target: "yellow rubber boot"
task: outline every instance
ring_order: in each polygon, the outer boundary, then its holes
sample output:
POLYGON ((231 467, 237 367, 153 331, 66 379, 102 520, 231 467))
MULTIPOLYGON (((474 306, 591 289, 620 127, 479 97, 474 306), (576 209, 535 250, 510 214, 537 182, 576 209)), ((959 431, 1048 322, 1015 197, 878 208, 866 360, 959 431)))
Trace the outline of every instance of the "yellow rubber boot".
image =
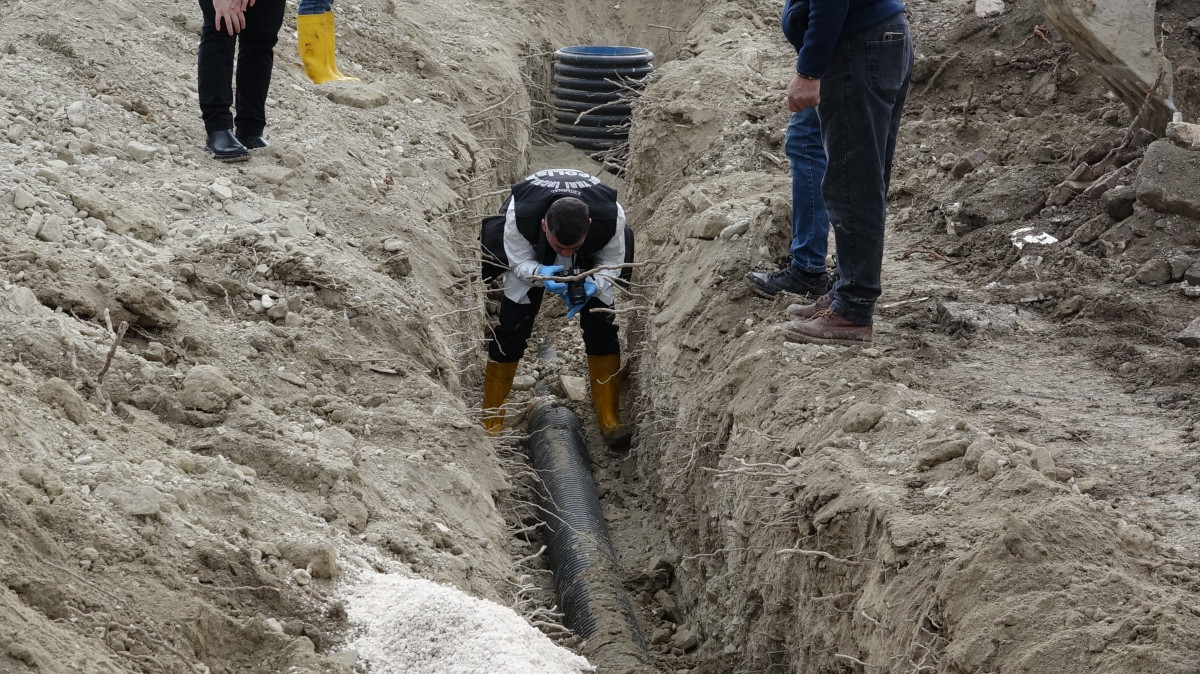
POLYGON ((298 42, 299 53, 307 75, 315 84, 321 84, 337 79, 330 67, 333 44, 332 31, 326 28, 326 20, 322 14, 303 14, 297 16, 298 42))
POLYGON ((622 381, 620 373, 621 359, 620 354, 598 356, 588 356, 588 362, 593 406, 596 414, 598 425, 607 445, 614 449, 627 447, 631 441, 632 430, 619 422, 620 389, 622 381))
POLYGON ((361 81, 357 78, 343 75, 337 67, 336 62, 336 37, 334 19, 334 15, 332 11, 328 11, 321 15, 325 18, 325 24, 329 37, 328 66, 335 79, 345 81, 361 81))
POLYGON ((483 425, 488 435, 494 437, 499 435, 503 428, 503 420, 505 413, 503 405, 511 389, 519 362, 504 363, 488 360, 486 364, 482 404, 483 414, 483 425))

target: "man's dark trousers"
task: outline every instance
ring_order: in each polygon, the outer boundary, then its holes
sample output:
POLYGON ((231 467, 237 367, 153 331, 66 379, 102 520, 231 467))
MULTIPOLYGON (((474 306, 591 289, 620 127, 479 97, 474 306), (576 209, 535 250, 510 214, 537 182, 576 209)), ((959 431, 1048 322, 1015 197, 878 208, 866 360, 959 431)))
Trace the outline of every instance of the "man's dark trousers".
MULTIPOLYGON (((499 316, 499 325, 495 328, 489 346, 489 359, 498 362, 515 362, 520 360, 527 346, 545 291, 543 287, 534 287, 528 293, 529 304, 521 304, 504 297, 501 301, 499 316)), ((591 309, 612 309, 593 296, 579 314, 586 354, 590 356, 608 355, 620 353, 619 330, 612 313, 600 311, 592 313, 591 309)))
POLYGON ((245 10, 246 27, 234 36, 229 35, 223 22, 220 31, 215 25, 215 12, 212 0, 199 0, 204 19, 198 54, 198 86, 199 104, 206 133, 235 128, 231 107, 236 106, 237 135, 244 136, 262 135, 266 122, 265 108, 273 67, 273 51, 283 20, 286 0, 259 0, 245 10), (235 44, 237 48, 236 101, 233 88, 235 44))
POLYGON ((830 294, 832 312, 855 324, 870 326, 881 285, 886 200, 896 140, 913 64, 913 44, 904 15, 899 14, 859 34, 843 39, 836 47, 831 66, 822 79, 819 114, 828 163, 822 189, 837 248, 837 280, 830 294))

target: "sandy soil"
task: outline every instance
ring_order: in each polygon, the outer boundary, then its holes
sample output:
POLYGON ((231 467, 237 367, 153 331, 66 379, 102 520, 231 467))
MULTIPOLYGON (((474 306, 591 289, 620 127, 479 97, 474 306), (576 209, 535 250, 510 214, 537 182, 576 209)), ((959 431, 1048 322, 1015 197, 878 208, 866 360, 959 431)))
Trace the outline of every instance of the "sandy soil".
MULTIPOLYGON (((1200 313, 1182 283, 1200 274, 1196 153, 1124 132, 1132 118, 1055 34, 1033 35, 1040 18, 1031 0, 1010 1, 1005 15, 980 20, 967 5, 915 0, 909 6, 920 58, 898 151, 877 343, 870 349, 801 348, 781 340, 785 304, 750 296, 741 276, 774 264, 786 248, 789 186, 781 145, 790 54, 778 33, 776 1, 557 3, 372 0, 338 5, 340 67, 364 82, 316 88, 302 75, 290 17, 278 45, 266 149, 241 166, 218 165, 204 156, 193 81, 199 9, 181 0, 134 8, 108 1, 19 0, 0 7, 0 457, 0 672, 367 672, 385 667, 350 647, 365 627, 344 606, 369 571, 436 581, 518 610, 563 644, 587 650, 557 627, 531 510, 518 432, 494 444, 476 423, 487 316, 475 245, 478 217, 498 207, 504 187, 533 169, 566 165, 600 171, 586 156, 543 138, 550 52, 567 43, 632 43, 655 50, 659 72, 637 108, 628 171, 618 184, 646 259, 623 317, 632 373, 627 402, 639 429, 629 457, 592 447, 606 510, 656 667, 667 672, 1194 672, 1200 638, 1196 472, 1200 467, 1199 350, 1176 338, 1200 313), (1014 246, 1012 232, 1026 226, 1059 242, 1014 246), (729 239, 713 235, 744 220, 750 227, 729 239), (1085 162, 1096 174, 1062 185, 1085 162)), ((1177 0, 1159 11, 1189 121, 1200 106, 1195 19, 1200 3, 1177 0)), ((577 329, 547 309, 522 376, 586 375, 577 329)))

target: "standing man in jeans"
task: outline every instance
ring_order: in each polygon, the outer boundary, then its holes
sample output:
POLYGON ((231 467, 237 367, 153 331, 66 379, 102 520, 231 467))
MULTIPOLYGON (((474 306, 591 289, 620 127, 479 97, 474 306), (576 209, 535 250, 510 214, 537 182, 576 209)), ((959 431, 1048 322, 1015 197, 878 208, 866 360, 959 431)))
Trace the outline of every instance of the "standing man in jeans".
POLYGON ((816 108, 809 108, 801 112, 792 112, 786 133, 785 150, 791 167, 792 183, 792 235, 790 260, 786 268, 771 272, 751 272, 745 277, 753 292, 770 300, 782 292, 788 292, 809 299, 817 299, 830 290, 831 282, 826 267, 829 227, 829 219, 820 188, 827 163, 821 135, 821 126, 816 108))
POLYGON ((786 38, 798 49, 796 74, 788 88, 789 107, 794 113, 817 107, 828 165, 821 187, 838 249, 834 288, 811 305, 791 305, 787 312, 798 318, 785 326, 785 337, 792 341, 827 344, 870 344, 875 303, 880 294, 887 193, 899 124, 915 56, 902 0, 787 0, 783 21, 786 38))
POLYGON ((268 146, 263 134, 266 122, 265 108, 273 67, 273 50, 282 24, 285 6, 285 0, 199 0, 204 19, 198 53, 198 87, 199 104, 207 136, 205 150, 219 161, 240 161, 249 158, 249 150, 268 146), (236 47, 236 100, 234 90, 236 47), (231 112, 231 106, 236 108, 236 119, 231 112))

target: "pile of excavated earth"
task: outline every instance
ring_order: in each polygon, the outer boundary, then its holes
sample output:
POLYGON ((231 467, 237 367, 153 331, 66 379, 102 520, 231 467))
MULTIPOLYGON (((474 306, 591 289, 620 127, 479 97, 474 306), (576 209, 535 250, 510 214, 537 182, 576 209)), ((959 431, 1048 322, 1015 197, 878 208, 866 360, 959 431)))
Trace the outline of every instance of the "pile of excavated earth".
MULTIPOLYGON (((579 377, 587 376, 577 324, 547 304, 511 400, 519 409, 541 379, 584 419, 606 518, 655 672, 702 674, 730 672, 1194 673, 1200 648, 1200 189, 1200 148, 1135 129, 1134 117, 1027 0, 977 12, 974 2, 909 1, 918 55, 893 171, 883 295, 870 348, 797 345, 782 338, 788 300, 752 296, 743 275, 777 265, 790 237, 790 177, 782 145, 793 53, 778 31, 778 0, 570 2, 367 0, 337 3, 339 69, 362 80, 313 86, 296 57, 294 6, 279 39, 265 148, 243 164, 218 164, 205 155, 194 80, 200 13, 194 2, 0 1, 0 461, 0 671, 113 673, 606 672, 559 622, 516 411, 503 438, 487 438, 478 420, 490 302, 479 277, 478 218, 497 209, 508 185, 541 168, 587 169, 619 188, 645 264, 619 305, 629 375, 623 412, 637 427, 628 455, 603 448, 579 377), (546 135, 552 51, 569 44, 628 44, 654 50, 657 70, 638 102, 622 174, 546 135)), ((1160 2, 1157 26, 1185 123, 1200 116, 1200 1, 1160 2)))

